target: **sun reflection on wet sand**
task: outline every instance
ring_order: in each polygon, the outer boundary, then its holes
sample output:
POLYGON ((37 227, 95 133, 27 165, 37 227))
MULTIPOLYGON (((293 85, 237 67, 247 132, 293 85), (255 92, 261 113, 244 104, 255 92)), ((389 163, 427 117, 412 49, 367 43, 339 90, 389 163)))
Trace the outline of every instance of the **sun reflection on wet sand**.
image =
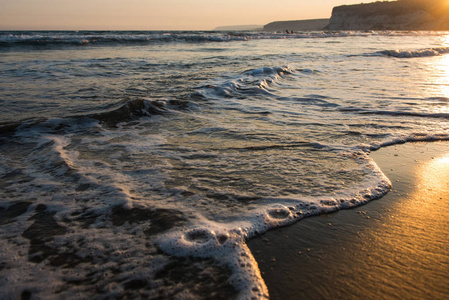
POLYGON ((400 287, 409 293, 405 298, 427 298, 442 299, 448 291, 449 281, 449 255, 448 251, 449 241, 449 154, 428 160, 416 168, 416 179, 413 190, 405 199, 393 207, 391 214, 385 216, 378 229, 374 228, 369 235, 371 236, 366 246, 369 250, 378 247, 381 251, 375 251, 374 255, 381 255, 390 254, 382 259, 386 264, 377 266, 383 270, 374 276, 381 275, 394 280, 394 282, 385 282, 380 287, 387 294, 394 294, 394 289, 400 287))
POLYGON ((345 210, 332 214, 303 220, 296 225, 269 232, 262 239, 251 241, 249 245, 258 261, 269 290, 274 299, 286 298, 307 299, 446 299, 449 291, 449 143, 415 143, 388 147, 372 153, 372 157, 393 183, 393 190, 381 199, 352 210, 345 210))

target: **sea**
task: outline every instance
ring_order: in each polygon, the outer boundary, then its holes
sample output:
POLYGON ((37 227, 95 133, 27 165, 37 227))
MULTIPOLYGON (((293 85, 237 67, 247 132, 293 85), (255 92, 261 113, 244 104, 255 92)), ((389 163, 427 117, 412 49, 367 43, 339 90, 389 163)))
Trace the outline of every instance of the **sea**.
POLYGON ((188 31, 13 31, 0 34, 0 299, 266 299, 269 294, 256 261, 245 242, 275 227, 286 226, 305 218, 358 206, 385 195, 391 189, 391 182, 370 157, 370 152, 386 146, 407 142, 449 140, 449 32, 379 31, 322 31, 293 33, 188 31))

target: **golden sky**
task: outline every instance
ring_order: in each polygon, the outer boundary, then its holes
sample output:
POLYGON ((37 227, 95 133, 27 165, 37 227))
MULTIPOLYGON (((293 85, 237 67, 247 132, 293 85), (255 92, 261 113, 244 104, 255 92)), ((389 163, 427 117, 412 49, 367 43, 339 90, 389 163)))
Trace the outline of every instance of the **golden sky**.
POLYGON ((233 25, 246 25, 250 24, 263 25, 273 21, 284 20, 293 20, 330 17, 332 8, 337 5, 360 3, 361 0, 219 0, 60 0, 0 0, 0 30, 117 30, 210 30, 218 26, 233 25))

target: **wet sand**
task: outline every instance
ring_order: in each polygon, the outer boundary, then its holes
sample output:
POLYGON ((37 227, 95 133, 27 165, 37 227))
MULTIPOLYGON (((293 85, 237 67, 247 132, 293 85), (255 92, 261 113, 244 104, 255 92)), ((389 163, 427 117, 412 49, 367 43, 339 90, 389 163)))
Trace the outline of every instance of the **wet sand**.
POLYGON ((249 241, 248 245, 258 263, 263 277, 267 285, 272 299, 447 299, 449 292, 449 142, 434 142, 432 143, 415 143, 391 146, 372 152, 371 156, 393 183, 393 188, 386 196, 357 208, 305 219, 291 226, 271 231, 258 238, 249 241))

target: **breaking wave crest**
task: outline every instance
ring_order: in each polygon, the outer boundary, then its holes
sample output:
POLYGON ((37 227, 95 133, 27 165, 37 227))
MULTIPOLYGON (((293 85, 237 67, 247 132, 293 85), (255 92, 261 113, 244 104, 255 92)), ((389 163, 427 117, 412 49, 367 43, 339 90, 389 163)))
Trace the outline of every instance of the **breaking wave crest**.
POLYGON ((175 100, 170 100, 164 101, 160 100, 138 99, 133 100, 125 100, 115 104, 109 105, 109 107, 101 109, 100 112, 96 113, 82 115, 68 116, 62 119, 53 119, 39 118, 31 119, 15 122, 0 122, 0 134, 7 134, 13 132, 21 127, 28 127, 45 123, 45 126, 50 127, 60 127, 61 124, 70 123, 74 120, 87 119, 94 119, 109 127, 116 127, 119 123, 132 121, 144 117, 148 117, 170 113, 177 109, 182 109, 192 104, 187 101, 175 100))
POLYGON ((399 58, 407 58, 428 57, 444 55, 449 53, 449 47, 441 47, 439 48, 431 48, 416 50, 388 50, 380 51, 379 54, 386 56, 394 57, 399 58))
POLYGON ((121 122, 131 121, 135 119, 147 116, 158 115, 162 114, 167 112, 167 107, 165 103, 160 101, 155 101, 140 99, 135 100, 123 101, 117 105, 112 109, 96 114, 90 115, 90 117, 96 119, 105 124, 114 126, 121 122))
POLYGON ((38 32, 26 31, 24 32, 6 32, 0 33, 0 49, 16 48, 17 47, 59 48, 67 46, 75 47, 98 46, 131 45, 165 44, 168 43, 194 43, 225 42, 255 40, 283 39, 333 38, 338 37, 365 37, 375 35, 389 35, 393 36, 402 35, 414 35, 418 34, 414 32, 348 31, 326 31, 298 32, 293 34, 265 32, 220 32, 222 31, 212 32, 165 31, 114 31, 107 32, 95 31, 66 31, 38 32))
POLYGON ((196 91, 195 95, 204 98, 213 98, 211 99, 220 98, 235 98, 260 95, 265 96, 273 96, 272 93, 273 89, 270 87, 281 83, 284 77, 294 74, 295 71, 287 67, 264 67, 255 69, 248 70, 236 76, 218 80, 220 81, 212 82, 201 87, 196 91))

